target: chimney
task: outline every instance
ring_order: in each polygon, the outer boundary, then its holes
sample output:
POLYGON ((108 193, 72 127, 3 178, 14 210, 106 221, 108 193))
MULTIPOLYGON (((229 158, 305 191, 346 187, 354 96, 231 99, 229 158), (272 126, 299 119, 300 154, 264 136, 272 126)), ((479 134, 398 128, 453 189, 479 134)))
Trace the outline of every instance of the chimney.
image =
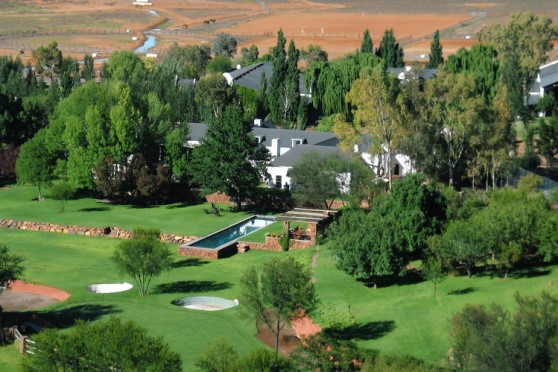
POLYGON ((272 139, 271 150, 271 155, 272 157, 276 157, 280 156, 280 138, 274 138, 272 139))
POLYGON ((262 127, 260 126, 262 126, 262 119, 258 118, 254 119, 254 126, 262 127))

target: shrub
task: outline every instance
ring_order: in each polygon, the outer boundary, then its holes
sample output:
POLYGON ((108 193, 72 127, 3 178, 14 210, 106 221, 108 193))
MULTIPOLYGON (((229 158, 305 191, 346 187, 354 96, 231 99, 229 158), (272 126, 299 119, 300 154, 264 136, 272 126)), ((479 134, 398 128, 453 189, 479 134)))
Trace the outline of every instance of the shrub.
POLYGON ((279 238, 279 243, 283 251, 287 251, 289 250, 290 242, 290 237, 288 233, 285 234, 284 233, 280 239, 279 238))
POLYGON ((518 183, 518 190, 521 192, 528 193, 534 191, 537 187, 541 186, 544 182, 542 178, 538 176, 533 174, 529 174, 521 178, 518 183))

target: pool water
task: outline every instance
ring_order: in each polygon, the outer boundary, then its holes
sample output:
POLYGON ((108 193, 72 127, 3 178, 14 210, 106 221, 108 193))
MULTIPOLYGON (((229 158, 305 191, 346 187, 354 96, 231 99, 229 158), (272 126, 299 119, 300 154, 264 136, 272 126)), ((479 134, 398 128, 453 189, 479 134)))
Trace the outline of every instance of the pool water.
POLYGON ((274 218, 256 217, 252 218, 226 228, 188 245, 192 247, 205 248, 217 248, 225 244, 233 241, 271 224, 275 222, 274 218))

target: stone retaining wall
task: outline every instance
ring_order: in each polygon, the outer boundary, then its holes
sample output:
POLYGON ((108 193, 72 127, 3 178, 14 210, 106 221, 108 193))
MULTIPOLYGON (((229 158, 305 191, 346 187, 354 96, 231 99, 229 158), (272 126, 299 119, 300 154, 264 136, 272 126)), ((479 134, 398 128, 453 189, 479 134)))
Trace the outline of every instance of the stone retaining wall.
POLYGON ((214 203, 221 203, 223 204, 228 203, 232 203, 232 201, 230 197, 226 194, 222 193, 214 193, 204 196, 207 201, 207 202, 214 203))
MULTIPOLYGON (((282 247, 279 243, 280 235, 276 234, 277 235, 266 235, 265 239, 265 243, 260 243, 241 241, 236 242, 238 247, 239 247, 239 251, 244 250, 253 250, 278 251, 282 251, 282 247)), ((299 240, 290 238, 289 250, 298 250, 307 248, 316 244, 310 240, 299 240)))
MULTIPOLYGON (((112 238, 129 239, 132 233, 130 231, 117 227, 107 227, 103 228, 78 226, 72 225, 60 225, 41 222, 34 222, 20 221, 9 219, 0 219, 0 227, 24 230, 50 232, 87 236, 103 236, 112 238)), ((191 236, 186 236, 174 234, 161 234, 160 237, 161 241, 168 243, 184 244, 198 238, 191 236)))

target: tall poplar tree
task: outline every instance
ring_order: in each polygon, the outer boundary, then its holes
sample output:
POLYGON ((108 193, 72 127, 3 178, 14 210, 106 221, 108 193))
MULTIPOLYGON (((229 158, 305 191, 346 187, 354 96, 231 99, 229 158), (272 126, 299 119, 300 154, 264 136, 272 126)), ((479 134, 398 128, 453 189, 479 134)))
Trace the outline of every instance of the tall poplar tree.
POLYGON ((296 48, 293 40, 291 40, 288 50, 286 63, 287 69, 285 79, 285 92, 284 111, 283 115, 284 119, 283 122, 291 127, 295 127, 296 125, 300 99, 299 74, 298 66, 299 52, 296 48))
POLYGON ((374 53, 373 42, 370 33, 368 29, 367 28, 364 32, 363 39, 360 50, 360 52, 365 53, 374 53))
POLYGON ((273 51, 273 72, 270 81, 268 100, 269 100, 269 106, 271 117, 274 123, 282 123, 282 110, 285 94, 285 87, 284 83, 287 72, 286 59, 286 53, 285 49, 286 41, 282 29, 278 33, 277 44, 273 51))
POLYGON ((392 28, 385 31, 378 50, 377 51, 378 56, 384 60, 386 67, 403 67, 404 63, 403 59, 404 55, 402 47, 397 42, 392 28))
POLYGON ((437 69, 444 61, 443 56, 442 46, 439 40, 439 30, 436 30, 434 34, 433 40, 431 44, 431 50, 429 56, 429 61, 425 68, 437 69))

